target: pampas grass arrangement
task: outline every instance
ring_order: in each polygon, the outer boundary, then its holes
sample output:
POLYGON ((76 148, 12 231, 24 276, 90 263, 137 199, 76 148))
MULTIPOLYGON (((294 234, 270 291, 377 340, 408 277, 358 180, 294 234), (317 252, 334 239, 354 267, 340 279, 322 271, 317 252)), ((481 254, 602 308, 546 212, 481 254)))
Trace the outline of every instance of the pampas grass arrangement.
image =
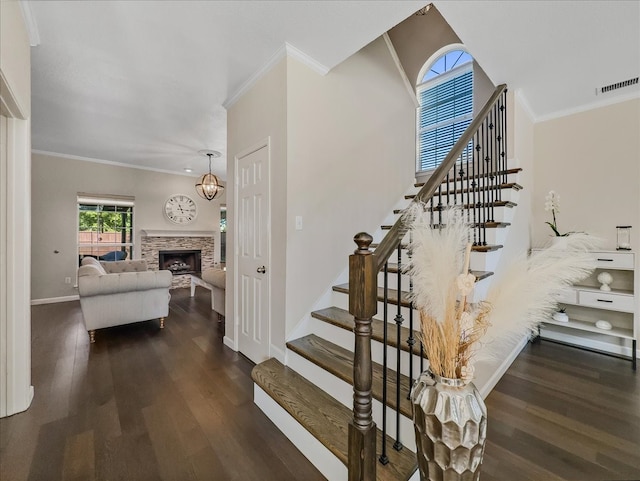
POLYGON ((452 208, 443 212, 443 225, 431 226, 431 215, 423 204, 415 203, 404 212, 404 219, 410 225, 411 239, 410 247, 411 257, 404 271, 413 277, 412 301, 420 313, 421 338, 432 372, 443 377, 469 380, 473 378, 475 360, 480 357, 492 357, 501 341, 521 338, 536 328, 539 323, 549 318, 557 306, 557 299, 562 289, 584 278, 594 269, 593 258, 587 252, 595 246, 594 238, 584 234, 575 234, 567 237, 568 245, 566 250, 550 248, 529 257, 524 257, 510 264, 507 272, 492 287, 485 301, 475 303, 467 302, 475 284, 475 277, 469 271, 471 229, 460 209, 452 208))

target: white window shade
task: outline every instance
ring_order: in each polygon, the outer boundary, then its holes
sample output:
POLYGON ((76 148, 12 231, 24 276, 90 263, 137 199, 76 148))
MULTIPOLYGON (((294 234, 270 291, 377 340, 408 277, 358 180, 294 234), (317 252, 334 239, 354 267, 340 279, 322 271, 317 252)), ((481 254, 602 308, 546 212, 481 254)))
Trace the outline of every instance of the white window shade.
POLYGON ((418 95, 419 107, 417 113, 417 125, 418 129, 417 148, 418 152, 417 167, 418 171, 426 171, 434 169, 439 165, 471 122, 473 115, 473 71, 471 65, 456 71, 454 75, 442 75, 418 87, 418 95))

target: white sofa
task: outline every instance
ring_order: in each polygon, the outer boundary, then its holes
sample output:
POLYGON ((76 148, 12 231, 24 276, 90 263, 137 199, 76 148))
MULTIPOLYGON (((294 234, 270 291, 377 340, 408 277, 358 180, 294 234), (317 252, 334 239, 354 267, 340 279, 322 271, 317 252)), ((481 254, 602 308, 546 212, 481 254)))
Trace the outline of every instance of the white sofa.
POLYGON ((148 271, 146 261, 139 260, 100 262, 90 257, 85 257, 78 271, 78 285, 81 307, 86 328, 89 333, 91 343, 95 342, 95 330, 115 326, 160 318, 160 328, 164 328, 164 319, 168 314, 172 275, 170 271, 148 271))
POLYGON ((211 291, 211 309, 217 312, 220 318, 226 316, 225 301, 226 277, 226 271, 218 268, 203 269, 201 277, 191 275, 191 297, 195 296, 195 290, 196 286, 201 286, 211 291))

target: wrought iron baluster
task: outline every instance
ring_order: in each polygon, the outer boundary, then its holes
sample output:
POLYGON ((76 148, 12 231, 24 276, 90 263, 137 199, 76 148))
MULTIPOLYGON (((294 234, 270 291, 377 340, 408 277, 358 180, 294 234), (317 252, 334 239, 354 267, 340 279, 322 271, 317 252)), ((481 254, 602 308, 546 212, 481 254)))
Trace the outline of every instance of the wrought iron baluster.
MULTIPOLYGON (((413 383, 413 347, 415 343, 415 339, 413 334, 414 330, 414 316, 413 301, 411 301, 409 308, 409 335, 407 339, 407 343, 409 347, 409 386, 407 399, 410 399, 410 394, 413 383)), ((413 283, 412 276, 409 274, 409 291, 411 295, 413 292, 413 283)), ((409 245, 411 245, 413 237, 411 231, 409 231, 409 245)), ((412 256, 410 248, 407 253, 410 260, 412 256)), ((398 378, 400 377, 398 372, 398 378)))
MULTIPOLYGON (((400 391, 401 354, 400 346, 398 345, 396 352, 396 435, 396 439, 393 446, 398 451, 403 448, 400 438, 400 408, 399 410, 401 396, 400 391)), ((400 342, 401 338, 401 329, 403 321, 402 310, 402 297, 401 293, 402 281, 402 277, 398 272, 397 279, 397 313, 395 317, 395 321, 397 329, 396 339, 400 342)), ((402 242, 400 242, 397 249, 398 270, 400 273, 402 266, 402 242)))
POLYGON ((503 136, 504 142, 502 155, 504 159, 504 168, 503 166, 504 174, 504 182, 507 182, 508 158, 508 151, 507 136, 508 134, 507 129, 508 125, 507 120, 507 89, 501 94, 502 104, 503 126, 503 136))
POLYGON ((389 461, 387 454, 387 442, 386 438, 387 428, 387 388, 388 378, 387 374, 388 364, 388 357, 387 353, 388 343, 388 262, 384 263, 383 276, 383 356, 383 370, 382 393, 382 451, 378 461, 385 466, 389 461))
POLYGON ((473 244, 475 246, 479 245, 480 241, 479 236, 478 202, 478 178, 479 174, 478 161, 480 153, 479 134, 477 131, 474 135, 474 145, 472 163, 472 179, 471 186, 473 191, 472 194, 472 202, 469 202, 473 215, 473 222, 474 226, 473 233, 474 237, 473 244))

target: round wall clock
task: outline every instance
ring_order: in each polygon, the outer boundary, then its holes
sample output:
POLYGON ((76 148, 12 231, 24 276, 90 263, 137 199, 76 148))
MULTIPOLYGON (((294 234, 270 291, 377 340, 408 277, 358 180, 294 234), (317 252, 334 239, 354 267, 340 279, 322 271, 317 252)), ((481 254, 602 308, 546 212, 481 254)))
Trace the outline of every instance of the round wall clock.
POLYGON ((197 215, 197 206, 193 199, 186 195, 182 194, 176 194, 168 198, 164 206, 164 212, 168 220, 176 224, 182 225, 190 223, 194 221, 197 215))

